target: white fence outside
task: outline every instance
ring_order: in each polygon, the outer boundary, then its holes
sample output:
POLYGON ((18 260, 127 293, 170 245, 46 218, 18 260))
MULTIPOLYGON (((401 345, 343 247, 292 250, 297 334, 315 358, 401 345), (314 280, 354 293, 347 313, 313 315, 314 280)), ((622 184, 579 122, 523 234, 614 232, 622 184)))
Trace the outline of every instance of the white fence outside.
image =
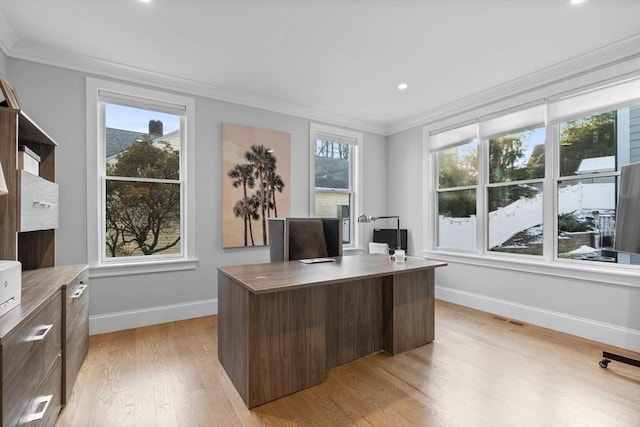
MULTIPOLYGON (((489 213, 489 248, 494 247, 502 244, 517 234, 530 228, 542 223, 543 211, 543 204, 542 193, 532 198, 522 198, 511 204, 489 213)), ((558 213, 563 214, 573 212, 577 214, 611 210, 615 210, 615 188, 614 183, 579 183, 559 189, 558 196, 558 213)), ((444 248, 453 248, 475 250, 477 220, 475 216, 467 218, 452 218, 439 216, 439 239, 438 246, 444 248)))

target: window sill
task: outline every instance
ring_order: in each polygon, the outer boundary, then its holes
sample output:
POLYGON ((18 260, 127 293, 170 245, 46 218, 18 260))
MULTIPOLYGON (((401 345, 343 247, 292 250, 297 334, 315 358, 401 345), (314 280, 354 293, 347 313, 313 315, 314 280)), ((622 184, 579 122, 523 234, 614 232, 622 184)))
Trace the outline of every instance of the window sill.
POLYGON ((350 255, 362 254, 365 253, 365 249, 364 248, 354 247, 343 247, 343 255, 347 256, 350 255))
POLYGON ((193 259, 179 259, 161 260, 133 263, 129 262, 113 263, 90 266, 89 271, 90 278, 130 275, 141 274, 157 273, 173 271, 192 270, 198 266, 199 260, 193 259))
POLYGON ((605 265, 589 265, 589 263, 555 262, 549 262, 542 260, 532 260, 514 257, 509 259, 487 255, 467 254, 443 251, 422 251, 421 255, 426 258, 441 261, 453 262, 463 264, 494 268, 565 278, 640 288, 640 269, 633 267, 613 267, 605 265))

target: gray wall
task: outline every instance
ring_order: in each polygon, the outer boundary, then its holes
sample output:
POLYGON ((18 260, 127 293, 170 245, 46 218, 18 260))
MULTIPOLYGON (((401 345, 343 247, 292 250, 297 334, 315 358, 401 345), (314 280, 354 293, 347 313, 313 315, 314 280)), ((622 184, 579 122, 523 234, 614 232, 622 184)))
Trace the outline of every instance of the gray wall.
POLYGON ((7 58, 3 51, 1 49, 0 52, 0 75, 6 76, 7 74, 7 58))
POLYGON ((400 215, 401 227, 408 229, 407 251, 409 255, 419 255, 422 248, 423 232, 423 184, 422 127, 417 127, 388 137, 387 155, 389 163, 388 170, 388 210, 390 215, 396 212, 400 215))
MULTIPOLYGON (((196 254, 200 264, 195 270, 91 279, 90 313, 92 333, 128 328, 209 314, 217 312, 217 266, 268 261, 268 248, 221 249, 221 123, 230 122, 291 133, 291 178, 292 216, 309 216, 309 120, 196 96, 196 254)), ((56 164, 57 181, 60 187, 60 226, 57 231, 56 256, 58 264, 87 263, 86 148, 85 73, 11 58, 8 62, 8 76, 19 94, 26 112, 57 141, 56 164)), ((364 139, 364 211, 383 212, 386 206, 386 137, 365 132, 364 139)))

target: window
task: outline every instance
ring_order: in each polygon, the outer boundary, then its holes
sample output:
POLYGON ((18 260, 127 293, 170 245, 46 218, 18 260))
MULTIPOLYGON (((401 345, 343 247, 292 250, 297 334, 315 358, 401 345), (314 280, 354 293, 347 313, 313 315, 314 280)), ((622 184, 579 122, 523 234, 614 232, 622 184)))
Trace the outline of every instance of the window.
POLYGON ((630 163, 640 161, 640 134, 637 130, 640 126, 640 104, 599 114, 584 116, 560 122, 557 126, 559 145, 559 172, 557 197, 558 229, 556 252, 558 258, 629 264, 638 263, 638 258, 613 251, 616 216, 616 198, 620 166, 630 163))
POLYGON ((87 79, 87 107, 96 117, 88 117, 88 156, 93 162, 88 162, 89 184, 88 194, 95 193, 89 200, 90 210, 96 212, 89 219, 90 263, 92 267, 110 269, 112 273, 114 267, 130 272, 133 265, 165 265, 164 269, 183 268, 175 266, 192 256, 193 240, 189 222, 192 199, 188 190, 188 170, 193 157, 189 155, 188 125, 193 114, 193 101, 189 99, 109 82, 87 79), (167 267, 172 262, 174 267, 167 267))
POLYGON ((617 193, 620 166, 640 161, 640 79, 635 78, 569 94, 563 94, 513 111, 479 119, 472 125, 462 126, 445 131, 429 133, 429 146, 436 173, 433 187, 437 214, 433 219, 436 232, 433 238, 434 247, 439 249, 472 251, 480 254, 491 253, 497 257, 507 253, 536 258, 549 262, 597 265, 602 263, 640 265, 640 256, 618 253, 614 249, 617 193))
POLYGON ((438 236, 437 247, 448 248, 476 250, 476 218, 478 171, 478 145, 476 139, 466 143, 438 151, 437 156, 438 183, 437 198, 438 226, 438 236))
POLYGON ((336 217, 342 219, 343 229, 343 244, 347 247, 356 247, 354 218, 360 205, 358 183, 359 160, 362 150, 362 133, 321 125, 313 124, 310 127, 311 153, 311 181, 312 185, 311 202, 311 208, 312 216, 331 218, 336 217))
POLYGON ((488 168, 489 177, 488 192, 488 250, 493 251, 543 256, 543 180, 545 176, 545 128, 537 128, 492 138, 488 140, 489 153, 488 168))

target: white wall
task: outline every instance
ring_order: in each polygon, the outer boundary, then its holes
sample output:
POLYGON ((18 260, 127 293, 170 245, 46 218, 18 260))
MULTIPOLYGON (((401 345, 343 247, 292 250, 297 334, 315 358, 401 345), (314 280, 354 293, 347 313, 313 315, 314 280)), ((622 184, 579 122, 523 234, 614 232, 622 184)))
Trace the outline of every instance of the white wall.
MULTIPOLYGON (((268 261, 268 248, 221 249, 221 123, 230 122, 291 133, 291 199, 291 216, 309 216, 309 120, 196 96, 196 254, 200 264, 195 270, 91 279, 90 309, 91 333, 98 333, 217 313, 217 266, 268 261)), ((60 187, 60 225, 56 235, 56 258, 58 264, 83 264, 87 262, 86 150, 85 73, 17 59, 8 58, 8 76, 22 100, 25 111, 60 144, 56 152, 57 181, 60 187)), ((384 136, 364 133, 364 209, 373 212, 382 212, 386 205, 386 140, 384 136)))
POLYGON ((5 54, 1 49, 0 51, 0 75, 5 76, 6 76, 7 72, 7 58, 5 54))
MULTIPOLYGON (((416 127, 388 136, 388 173, 390 182, 402 182, 404 191, 394 191, 398 184, 390 184, 387 198, 390 209, 396 205, 405 225, 413 236, 408 247, 412 254, 421 254, 449 262, 449 266, 436 270, 436 297, 441 299, 610 344, 640 352, 640 274, 636 271, 620 277, 608 277, 606 273, 592 273, 586 270, 592 266, 581 266, 572 272, 565 270, 561 273, 548 266, 528 265, 521 263, 497 262, 486 256, 459 257, 433 252, 428 239, 420 240, 421 233, 428 237, 431 225, 428 220, 430 213, 435 211, 427 178, 432 175, 431 164, 422 160, 428 153, 423 141, 423 126, 416 127)), ((499 111, 544 97, 544 87, 530 93, 522 91, 517 99, 510 101, 501 98, 493 105, 490 99, 478 100, 479 109, 471 110, 472 105, 464 106, 465 115, 455 117, 449 112, 446 120, 451 124, 499 111)), ((615 70, 599 69, 592 74, 582 73, 573 81, 565 78, 552 89, 558 92, 613 77, 618 70, 628 66, 637 70, 637 62, 614 65, 615 70)), ((427 126, 444 126, 435 120, 427 126)), ((594 354, 594 364, 599 356, 594 354)))
POLYGON ((414 128, 388 137, 387 155, 388 161, 388 214, 393 215, 400 215, 401 227, 408 229, 407 253, 412 256, 418 255, 422 248, 423 224, 422 203, 423 197, 422 160, 422 128, 414 128))

